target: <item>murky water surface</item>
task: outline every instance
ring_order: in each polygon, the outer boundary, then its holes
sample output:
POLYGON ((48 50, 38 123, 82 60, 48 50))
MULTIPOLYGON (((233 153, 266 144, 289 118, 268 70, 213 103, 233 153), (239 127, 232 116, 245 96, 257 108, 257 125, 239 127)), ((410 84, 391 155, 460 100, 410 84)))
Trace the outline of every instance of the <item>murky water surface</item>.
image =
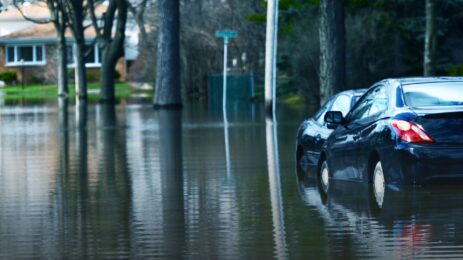
POLYGON ((463 258, 463 190, 461 186, 425 188, 386 192, 382 208, 378 207, 367 187, 353 183, 335 183, 327 195, 319 191, 316 180, 308 172, 298 181, 294 160, 294 144, 296 129, 307 112, 279 108, 276 124, 265 121, 260 104, 229 107, 228 122, 224 124, 222 112, 212 110, 202 104, 187 105, 182 112, 153 110, 150 105, 119 105, 115 108, 103 105, 78 105, 62 103, 56 104, 0 107, 0 259, 36 258, 57 259, 83 258, 264 259, 278 258, 282 259, 371 258, 387 259, 404 258, 463 258))

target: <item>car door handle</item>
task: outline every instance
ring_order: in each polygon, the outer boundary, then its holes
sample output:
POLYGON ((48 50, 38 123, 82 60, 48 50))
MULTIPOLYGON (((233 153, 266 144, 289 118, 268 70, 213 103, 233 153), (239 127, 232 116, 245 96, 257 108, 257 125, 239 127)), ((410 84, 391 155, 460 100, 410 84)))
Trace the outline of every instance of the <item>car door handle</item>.
POLYGON ((361 137, 358 135, 354 135, 353 138, 354 141, 356 141, 361 137))

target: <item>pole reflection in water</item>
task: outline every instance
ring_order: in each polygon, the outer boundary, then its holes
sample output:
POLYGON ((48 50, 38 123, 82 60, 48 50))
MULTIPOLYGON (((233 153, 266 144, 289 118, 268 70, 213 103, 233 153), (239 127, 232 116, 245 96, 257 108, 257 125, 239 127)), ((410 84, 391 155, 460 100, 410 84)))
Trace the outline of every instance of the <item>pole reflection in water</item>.
POLYGON ((276 118, 272 119, 266 118, 266 140, 267 150, 268 172, 271 201, 273 226, 274 232, 274 240, 276 252, 276 256, 280 259, 288 259, 286 239, 283 204, 281 188, 279 154, 278 150, 277 127, 276 118))
POLYGON ((230 158, 229 136, 229 126, 226 108, 225 106, 223 112, 224 129, 225 155, 226 165, 226 169, 227 177, 230 178, 231 171, 230 158))

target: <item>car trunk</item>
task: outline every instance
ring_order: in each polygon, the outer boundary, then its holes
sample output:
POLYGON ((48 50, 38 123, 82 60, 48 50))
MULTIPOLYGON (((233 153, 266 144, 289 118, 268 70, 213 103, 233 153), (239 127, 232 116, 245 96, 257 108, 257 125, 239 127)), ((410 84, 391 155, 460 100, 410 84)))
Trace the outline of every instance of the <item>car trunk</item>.
POLYGON ((414 109, 414 111, 418 116, 415 122, 422 126, 426 133, 433 139, 435 143, 444 144, 463 144, 463 107, 457 106, 459 107, 452 107, 420 109, 414 109))

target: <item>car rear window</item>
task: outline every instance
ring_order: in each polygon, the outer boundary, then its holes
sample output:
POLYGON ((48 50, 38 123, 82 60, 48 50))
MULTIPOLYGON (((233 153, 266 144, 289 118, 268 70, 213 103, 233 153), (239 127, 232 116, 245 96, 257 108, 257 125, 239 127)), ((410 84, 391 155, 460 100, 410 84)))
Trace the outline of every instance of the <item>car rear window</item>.
POLYGON ((454 82, 444 83, 438 82, 440 83, 412 84, 403 86, 404 98, 407 105, 412 107, 435 106, 459 106, 463 105, 463 82, 454 82))

